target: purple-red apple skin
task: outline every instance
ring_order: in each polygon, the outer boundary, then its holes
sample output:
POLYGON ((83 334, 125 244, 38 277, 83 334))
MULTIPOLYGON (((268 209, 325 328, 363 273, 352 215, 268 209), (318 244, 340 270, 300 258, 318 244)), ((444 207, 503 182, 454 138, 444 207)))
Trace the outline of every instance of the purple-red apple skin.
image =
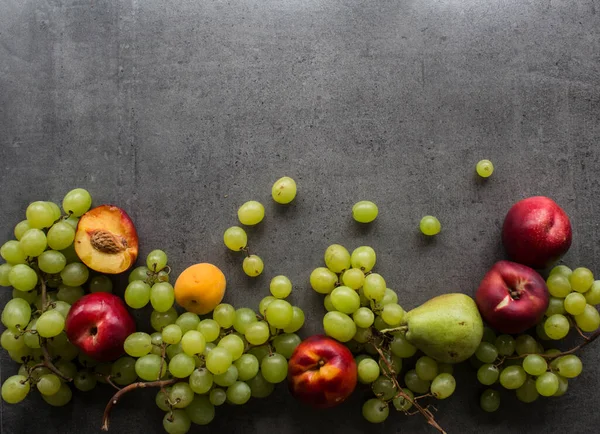
POLYGON ((322 335, 316 335, 306 339, 296 348, 289 361, 288 382, 291 394, 300 401, 314 408, 321 409, 333 407, 340 404, 351 395, 357 385, 357 367, 353 356, 349 349, 337 341, 322 335))
POLYGON ((91 358, 102 362, 115 360, 124 353, 123 345, 126 338, 136 330, 135 323, 122 300, 118 296, 103 292, 98 292, 85 295, 73 304, 66 318, 65 330, 69 340, 91 358))
POLYGON ((512 206, 505 218, 502 230, 502 241, 509 258, 514 261, 536 269, 543 269, 551 265, 563 256, 571 246, 572 238, 572 230, 569 218, 563 209, 550 198, 542 196, 535 196, 520 201, 512 206))
POLYGON ((520 333, 532 327, 541 321, 549 303, 549 293, 543 277, 533 269, 524 265, 508 261, 498 261, 486 274, 476 292, 475 300, 482 317, 491 327, 500 332, 510 334, 520 333))

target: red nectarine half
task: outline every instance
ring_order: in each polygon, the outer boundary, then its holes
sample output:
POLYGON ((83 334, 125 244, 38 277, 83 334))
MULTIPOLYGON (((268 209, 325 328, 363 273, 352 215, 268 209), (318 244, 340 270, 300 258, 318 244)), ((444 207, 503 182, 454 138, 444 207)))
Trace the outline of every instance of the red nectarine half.
POLYGON ((125 211, 118 207, 110 205, 102 205, 90 210, 81 217, 78 223, 74 244, 76 253, 83 263, 91 269, 105 274, 117 274, 128 270, 136 261, 138 254, 138 236, 134 224, 125 211))

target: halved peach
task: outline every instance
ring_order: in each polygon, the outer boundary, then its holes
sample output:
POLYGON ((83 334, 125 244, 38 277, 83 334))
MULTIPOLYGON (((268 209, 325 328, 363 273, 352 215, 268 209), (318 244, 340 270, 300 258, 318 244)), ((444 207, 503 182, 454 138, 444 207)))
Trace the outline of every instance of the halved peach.
POLYGON ((86 212, 79 220, 74 242, 75 250, 78 256, 90 269, 107 274, 116 274, 126 271, 135 263, 138 255, 138 236, 134 224, 126 212, 118 207, 110 205, 101 205, 86 212))

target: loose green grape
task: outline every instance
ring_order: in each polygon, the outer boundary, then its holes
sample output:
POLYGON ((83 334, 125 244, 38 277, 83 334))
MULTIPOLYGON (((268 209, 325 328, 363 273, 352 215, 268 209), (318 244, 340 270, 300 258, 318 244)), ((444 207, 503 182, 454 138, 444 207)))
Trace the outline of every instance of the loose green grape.
POLYGON ((146 266, 140 266, 138 267, 137 267, 131 271, 128 278, 128 282, 130 283, 137 280, 145 281, 149 277, 150 271, 146 266))
POLYGON ((453 394, 456 388, 456 381, 454 377, 450 374, 445 373, 441 373, 434 378, 430 386, 431 392, 437 399, 445 399, 453 394))
POLYGON ((500 396, 499 392, 493 389, 486 389, 482 394, 480 398, 480 406, 484 411, 489 412, 493 412, 497 411, 500 405, 500 396))
POLYGON ((577 292, 573 292, 566 296, 564 303, 565 311, 573 316, 582 314, 585 310, 585 307, 587 303, 586 297, 582 294, 577 292))
POLYGON ((572 290, 570 282, 568 276, 558 273, 550 274, 550 275, 546 281, 549 293, 553 296, 559 298, 564 298, 570 294, 572 290))
POLYGON ((557 373, 566 378, 574 378, 580 375, 582 371, 582 363, 580 358, 574 355, 567 355, 561 357, 557 359, 556 366, 557 373))
POLYGON ((245 274, 251 277, 257 277, 263 272, 264 268, 264 264, 262 260, 259 256, 255 255, 250 255, 244 258, 242 265, 245 274))
POLYGON ((357 326, 361 328, 368 328, 373 324, 375 317, 374 312, 370 309, 365 307, 361 307, 353 313, 352 317, 357 326))
POLYGON ((393 327, 397 326, 401 324, 405 316, 405 312, 400 305, 393 303, 395 304, 389 303, 391 304, 386 304, 383 308, 381 315, 382 319, 388 324, 393 327))
POLYGON ((336 283, 338 282, 338 278, 336 274, 327 268, 323 267, 320 267, 313 270, 310 276, 310 283, 312 288, 317 292, 323 294, 328 294, 332 292, 335 287, 336 283))
POLYGON ((536 353, 538 348, 537 346, 537 342, 532 336, 528 335, 519 335, 515 341, 515 349, 518 355, 522 355, 527 354, 536 353))
MULTIPOLYGON (((233 326, 235 330, 239 333, 243 335, 249 325, 257 321, 256 314, 252 309, 246 308, 241 308, 234 311, 234 317, 233 326)), ((290 304, 282 300, 281 303, 285 303, 290 304)), ((221 327, 225 328, 222 323, 221 327)))
POLYGON ((234 307, 229 304, 223 303, 218 305, 217 305, 213 311, 213 319, 224 329, 230 328, 234 323, 236 316, 236 311, 234 307))
POLYGON ((44 338, 50 338, 56 336, 61 333, 64 329, 65 323, 65 317, 59 312, 55 310, 50 310, 45 312, 38 318, 37 325, 37 330, 39 335, 44 338))
POLYGON ((73 242, 75 237, 75 230, 69 223, 60 221, 54 224, 49 230, 47 236, 47 243, 50 248, 56 250, 61 250, 65 249, 70 246, 73 242))
POLYGON ((26 210, 26 215, 28 223, 31 228, 41 229, 49 227, 54 223, 55 217, 53 208, 48 205, 48 203, 41 201, 37 201, 30 203, 26 210))
POLYGON ((596 330, 600 327, 600 314, 597 309, 593 306, 586 304, 584 311, 582 314, 574 316, 575 321, 578 327, 584 332, 592 332, 596 330))
POLYGON ((81 188, 77 188, 68 192, 65 196, 62 203, 63 210, 68 214, 72 214, 77 217, 79 217, 89 210, 91 206, 92 202, 91 196, 87 190, 81 188))
POLYGON ((352 251, 350 259, 350 263, 353 268, 357 268, 361 270, 365 273, 370 272, 373 268, 376 262, 376 255, 375 250, 368 246, 361 246, 352 251))
POLYGON ((421 379, 416 372, 417 371, 413 369, 408 371, 405 375, 404 380, 407 387, 412 391, 419 394, 424 394, 428 392, 430 387, 431 382, 421 379))
POLYGON ((166 374, 167 370, 166 364, 161 363, 161 357, 153 354, 147 354, 137 359, 135 366, 135 370, 137 375, 143 380, 148 381, 153 381, 157 380, 162 377, 166 374), (162 364, 162 370, 160 369, 162 364))
POLYGON ((270 325, 276 328, 282 329, 290 325, 293 318, 293 307, 286 300, 275 300, 269 304, 266 310, 266 319, 270 325))
POLYGON ((421 231, 424 235, 433 236, 438 234, 441 230, 441 225, 439 221, 436 217, 427 215, 422 218, 419 225, 421 231))
POLYGON ((297 187, 296 182, 291 178, 286 176, 277 180, 272 187, 272 197, 274 201, 280 204, 287 204, 291 202, 296 197, 297 191, 297 187))
POLYGON ((600 280, 595 280, 591 287, 584 295, 586 299, 587 303, 593 306, 600 304, 600 280))
POLYGON ((559 314, 555 314, 546 319, 544 326, 544 330, 550 339, 558 340, 563 338, 569 333, 570 325, 568 319, 563 315, 559 314))
POLYGON ((88 279, 89 275, 89 270, 84 264, 76 262, 78 263, 71 263, 66 265, 60 274, 62 281, 65 285, 72 286, 80 286, 84 284, 88 279))
POLYGON ((524 358, 523 363, 523 369, 529 374, 533 376, 538 376, 542 374, 547 370, 548 366, 546 360, 542 356, 535 354, 530 354, 524 358))
POLYGON ((269 339, 270 335, 270 331, 268 323, 261 321, 259 322, 255 322, 251 324, 246 328, 245 337, 248 342, 253 345, 261 345, 265 343, 269 339))
POLYGON ((21 264, 25 264, 27 257, 22 248, 19 241, 13 240, 9 240, 3 244, 0 248, 0 256, 7 262, 12 265, 21 264))
POLYGON ((260 202, 254 201, 248 201, 241 206, 238 210, 238 218, 240 222, 244 225, 251 226, 255 225, 261 222, 265 215, 265 211, 264 207, 260 202))
POLYGON ((14 229, 14 233, 16 240, 20 240, 24 233, 31 228, 28 221, 27 220, 23 220, 16 225, 14 229))
POLYGON ((15 264, 10 270, 8 274, 8 279, 11 285, 16 289, 22 291, 30 291, 35 288, 38 282, 38 275, 32 268, 27 265, 23 264, 15 264))
POLYGON ((517 389, 522 386, 527 378, 527 375, 524 369, 520 366, 507 366, 501 371, 499 380, 502 386, 507 389, 517 389))
POLYGON ((273 296, 279 299, 283 299, 287 297, 291 293, 292 289, 292 284, 290 280, 286 276, 280 275, 273 278, 270 283, 270 291, 273 296))
POLYGON ((408 358, 413 356, 416 352, 417 348, 413 345, 406 339, 404 335, 400 334, 395 334, 391 343, 390 347, 392 354, 398 357, 403 358, 408 358))
POLYGON ((396 388, 394 384, 387 376, 381 375, 373 382, 372 389, 375 395, 379 398, 386 401, 391 399, 395 396, 397 392, 396 388))
POLYGON ((237 368, 232 364, 225 373, 218 375, 214 375, 214 383, 222 387, 226 387, 230 386, 236 382, 238 377, 238 373, 237 368))
POLYGON ((545 372, 536 379, 536 389, 539 394, 546 397, 553 396, 557 392, 559 387, 559 383, 558 376, 551 372, 545 372))
POLYGON ((582 267, 577 268, 570 274, 569 279, 572 289, 580 293, 583 293, 589 290, 594 282, 594 277, 592 272, 588 268, 582 267))
POLYGON ((73 378, 73 383, 76 388, 81 391, 85 392, 93 390, 97 384, 97 380, 96 376, 92 374, 87 370, 83 370, 78 372, 73 378))
POLYGON ((353 320, 347 315, 340 312, 333 311, 326 314, 323 319, 323 325, 325 332, 327 335, 336 339, 341 342, 347 342, 352 339, 356 332, 356 326, 353 320))
POLYGON ((406 412, 413 406, 414 395, 412 391, 407 388, 403 388, 402 391, 409 397, 407 398, 401 395, 394 398, 392 402, 397 411, 401 411, 406 412))
POLYGON ((362 411, 363 416, 368 422, 375 423, 381 423, 385 421, 389 415, 389 408, 388 403, 377 398, 373 398, 368 400, 363 404, 362 411))
POLYGON ((62 383, 58 392, 51 395, 41 395, 45 402, 52 406, 61 407, 69 403, 72 398, 72 392, 70 388, 66 383, 62 383))
POLYGON ((285 333, 293 333, 299 330, 304 324, 305 320, 305 316, 303 310, 296 306, 293 306, 293 313, 292 320, 289 325, 283 328, 285 333))
POLYGON ((216 347, 209 352, 205 357, 206 367, 212 374, 217 375, 225 373, 233 361, 231 353, 228 349, 221 347, 216 347))
POLYGON ((175 322, 178 316, 177 312, 172 306, 168 311, 164 312, 159 312, 155 310, 151 313, 151 324, 152 328, 156 331, 161 331, 166 326, 175 322))
POLYGON ((91 278, 89 284, 89 291, 92 293, 99 292, 103 292, 112 293, 113 284, 109 277, 104 275, 98 275, 91 278))
POLYGON ((376 204, 370 201, 361 201, 353 205, 352 211, 352 215, 355 220, 360 223, 369 223, 375 220, 378 214, 378 208, 376 204))
POLYGON ((482 342, 477 349, 475 354, 478 359, 484 363, 493 363, 498 356, 498 350, 494 345, 487 342, 482 342))
POLYGON ((226 400, 226 393, 223 389, 219 388, 215 388, 210 391, 209 398, 210 403, 211 403, 216 406, 222 405, 226 400))
POLYGON ((230 334, 222 338, 219 342, 217 346, 227 349, 230 353, 232 357, 232 361, 237 360, 243 354, 245 345, 242 339, 238 336, 234 334, 230 334))
POLYGON ((477 373, 477 377, 479 382, 484 385, 492 385, 498 380, 500 373, 499 369, 495 365, 491 364, 484 364, 478 369, 477 373))
POLYGON ((343 246, 338 244, 333 244, 326 249, 324 257, 325 263, 328 269, 335 273, 340 273, 349 268, 351 264, 350 254, 347 249, 343 246))
POLYGON ((376 361, 371 358, 367 357, 359 362, 357 368, 358 375, 358 379, 361 383, 368 384, 372 383, 379 378, 380 374, 380 370, 379 365, 376 361))
POLYGON ((360 298, 357 292, 349 287, 343 286, 337 286, 331 293, 331 301, 336 310, 346 314, 351 314, 357 310, 360 306, 360 298))
POLYGON ((271 383, 276 384, 281 382, 287 377, 288 369, 288 363, 284 356, 278 353, 274 353, 265 357, 261 362, 261 373, 265 380, 271 383))
POLYGON ((129 357, 125 356, 120 358, 114 362, 111 368, 111 377, 114 382, 119 385, 123 386, 128 385, 134 382, 137 378, 137 374, 135 371, 135 367, 136 359, 129 357))
POLYGON ((302 342, 299 336, 293 333, 285 333, 277 336, 273 339, 272 344, 276 352, 282 355, 287 359, 290 359, 296 347, 302 342))
POLYGON ((24 375, 13 375, 5 380, 2 385, 1 392, 2 399, 6 402, 10 404, 15 404, 20 402, 26 397, 30 390, 30 383, 24 375))
POLYGON ((220 330, 220 326, 215 320, 211 319, 204 319, 198 324, 197 330, 202 333, 207 343, 208 342, 214 342, 219 336, 220 330))
POLYGON ((483 178, 487 178, 491 176, 494 170, 494 166, 490 160, 483 159, 485 160, 480 160, 476 165, 476 171, 479 176, 483 178))
POLYGON ((38 229, 29 229, 21 238, 19 242, 22 249, 26 256, 32 257, 36 257, 40 255, 46 249, 47 245, 47 241, 46 234, 42 230, 38 229))
POLYGON ((61 380, 57 375, 53 374, 47 374, 41 376, 38 381, 36 385, 39 392, 43 395, 52 395, 58 392, 61 386, 61 380))
POLYGON ((126 304, 134 309, 138 309, 142 308, 148 304, 150 300, 151 287, 143 281, 137 280, 128 284, 125 290, 124 297, 126 304))
POLYGON ((376 273, 370 273, 365 279, 363 286, 364 295, 370 300, 377 302, 382 300, 385 294, 387 288, 386 283, 383 277, 376 273))
POLYGON ((162 270, 166 267, 168 258, 166 253, 162 250, 157 249, 150 252, 147 256, 146 261, 146 265, 148 269, 154 272, 158 272, 162 270))
POLYGON ((213 374, 209 372, 207 368, 198 368, 193 371, 189 378, 189 384, 191 388, 195 393, 200 394, 204 394, 211 390, 214 380, 213 374))
POLYGON ((187 433, 190 429, 191 425, 191 419, 184 410, 180 409, 176 409, 171 412, 166 413, 163 419, 163 427, 167 434, 183 434, 187 433))
POLYGON ((539 395, 536 386, 536 381, 531 378, 527 378, 523 385, 516 389, 516 395, 518 400, 525 403, 529 403, 533 402, 538 399, 539 395))

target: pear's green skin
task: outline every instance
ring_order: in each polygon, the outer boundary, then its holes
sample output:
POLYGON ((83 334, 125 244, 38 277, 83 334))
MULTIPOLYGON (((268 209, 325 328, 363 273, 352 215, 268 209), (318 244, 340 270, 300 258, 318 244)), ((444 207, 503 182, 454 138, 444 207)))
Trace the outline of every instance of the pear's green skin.
POLYGON ((483 333, 483 322, 476 305, 473 299, 465 294, 457 293, 450 293, 433 298, 422 305, 408 312, 405 318, 405 324, 408 328, 406 332, 406 339, 427 355, 442 363, 459 363, 469 358, 474 354, 482 339, 483 333))

